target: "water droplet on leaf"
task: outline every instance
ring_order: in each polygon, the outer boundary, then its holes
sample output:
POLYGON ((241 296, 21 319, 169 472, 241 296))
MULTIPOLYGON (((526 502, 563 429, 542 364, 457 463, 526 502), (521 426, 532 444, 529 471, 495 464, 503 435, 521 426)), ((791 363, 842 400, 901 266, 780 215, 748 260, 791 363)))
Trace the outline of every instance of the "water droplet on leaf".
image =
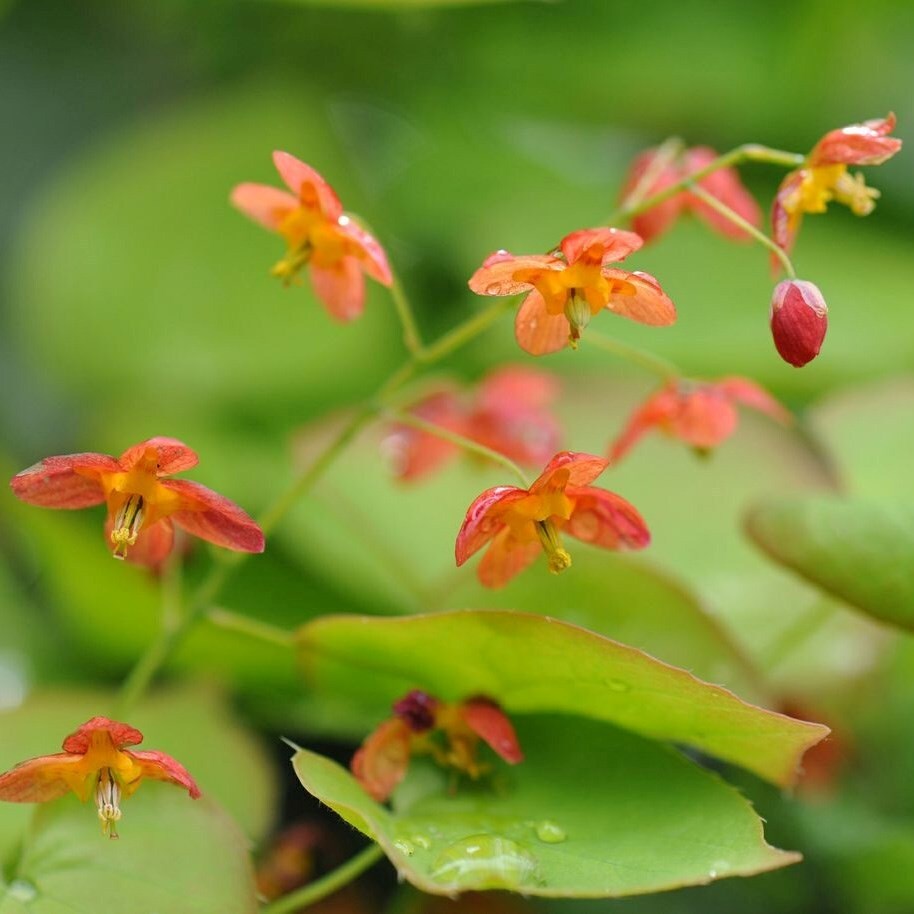
POLYGON ((22 902, 31 902, 38 896, 38 889, 31 883, 22 879, 15 879, 9 886, 7 890, 9 897, 22 902))
POLYGON ((432 847, 432 841, 427 835, 421 834, 416 834, 411 837, 412 842, 418 847, 422 849, 427 850, 432 847))
POLYGON ((549 820, 543 820, 535 824, 535 832, 538 839, 545 843, 560 843, 566 840, 567 837, 566 833, 556 822, 549 820))
POLYGON ((407 856, 411 856, 415 853, 415 848, 411 842, 404 839, 397 839, 393 841, 393 846, 402 853, 407 856))
POLYGON ((436 881, 457 886, 461 889, 516 889, 532 882, 540 882, 537 859, 533 854, 512 840, 498 836, 482 834, 467 837, 451 844, 436 859, 430 875, 436 881))

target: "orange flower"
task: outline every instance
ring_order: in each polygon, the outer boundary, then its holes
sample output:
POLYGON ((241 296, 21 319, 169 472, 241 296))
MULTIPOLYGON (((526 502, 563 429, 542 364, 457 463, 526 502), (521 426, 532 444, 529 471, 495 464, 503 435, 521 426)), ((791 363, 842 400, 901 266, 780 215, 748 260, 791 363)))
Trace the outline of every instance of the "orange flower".
MULTIPOLYGON (((435 391, 409 410, 412 414, 446 430, 454 432, 500 453, 521 464, 542 464, 558 448, 559 428, 548 407, 557 395, 558 385, 554 378, 541 372, 510 365, 486 376, 470 399, 460 397, 455 391, 448 389, 435 391)), ((405 481, 413 481, 438 469, 461 450, 457 446, 431 433, 398 423, 384 442, 384 447, 394 458, 396 476, 405 481)))
POLYGON ((480 295, 501 296, 528 293, 516 316, 515 333, 519 345, 527 352, 538 355, 557 351, 570 344, 574 348, 592 316, 605 309, 641 323, 659 326, 673 324, 676 316, 675 308, 654 277, 644 272, 631 272, 606 266, 621 260, 642 246, 642 240, 637 234, 612 228, 578 230, 563 238, 557 251, 551 254, 516 256, 501 250, 489 256, 469 280, 470 289, 480 295))
POLYGON ((276 151, 273 155, 274 164, 292 194, 266 185, 247 183, 236 186, 231 195, 231 202, 246 215, 284 237, 288 254, 273 267, 273 273, 288 283, 308 264, 314 292, 334 318, 343 322, 352 320, 362 313, 364 305, 364 273, 386 286, 392 285, 392 277, 385 252, 376 239, 343 212, 341 203, 332 189, 316 171, 287 152, 276 151))
POLYGON ((785 424, 793 420, 790 413, 763 389, 746 378, 728 377, 715 382, 672 381, 648 398, 631 416, 627 425, 610 449, 610 459, 618 462, 644 434, 655 428, 674 438, 678 438, 699 452, 705 452, 719 445, 735 431, 738 421, 735 404, 740 403, 760 411, 785 424))
POLYGON ((124 748, 141 743, 143 734, 126 724, 95 716, 63 741, 63 753, 33 758, 0 775, 0 800, 15 802, 47 802, 72 791, 84 802, 94 793, 104 835, 117 839, 117 822, 121 819, 120 800, 134 794, 144 778, 165 781, 185 788, 193 799, 200 797, 200 791, 188 772, 172 757, 157 751, 131 751, 124 748))
POLYGON ((459 567, 485 545, 490 545, 478 568, 478 577, 485 586, 499 588, 533 562, 542 550, 546 553, 549 570, 556 574, 571 566, 571 557, 561 546, 558 533, 563 530, 574 537, 605 549, 643 548, 649 544, 650 535, 643 519, 634 507, 618 495, 589 485, 608 466, 608 461, 592 455, 565 451, 554 456, 537 480, 527 489, 510 486, 499 486, 486 490, 470 506, 456 541, 456 560, 459 567))
MULTIPOLYGON (((735 240, 749 240, 749 235, 689 191, 683 191, 631 219, 633 228, 647 244, 667 231, 682 214, 692 212, 718 233, 735 240)), ((723 168, 710 173, 698 182, 700 187, 754 226, 761 225, 761 211, 756 201, 742 183, 736 168, 723 168)), ((719 156, 711 147, 700 146, 686 150, 680 159, 661 168, 647 187, 643 188, 643 199, 658 193, 708 165, 719 156)), ((620 202, 624 200, 640 183, 648 171, 655 167, 655 162, 659 149, 645 150, 634 160, 620 194, 620 202)))
POLYGON ((238 551, 260 553, 265 548, 261 528, 240 508, 229 500, 196 482, 163 478, 192 468, 199 462, 196 453, 175 438, 155 437, 127 449, 119 458, 97 453, 86 453, 49 457, 14 476, 10 484, 15 495, 25 502, 49 508, 76 509, 107 503, 106 537, 115 557, 156 568, 167 557, 173 546, 173 522, 192 534, 220 546, 238 551))
MULTIPOLYGON (((787 174, 781 183, 774 200, 771 217, 774 241, 789 253, 792 247, 804 213, 825 213, 829 202, 834 201, 848 206, 855 215, 864 216, 873 211, 879 191, 866 185, 862 174, 848 174, 848 165, 880 165, 900 150, 903 141, 887 135, 895 128, 895 115, 890 112, 885 119, 877 119, 831 131, 821 138, 812 149, 802 167, 787 174)), ((776 270, 780 268, 780 261, 773 256, 772 265, 776 270)))
POLYGON ((483 697, 476 697, 457 703, 444 702, 420 690, 412 690, 393 705, 394 717, 384 721, 367 737, 352 759, 351 770, 356 778, 373 798, 380 802, 387 799, 406 775, 411 755, 429 754, 440 764, 477 779, 489 770, 489 766, 479 761, 477 755, 480 739, 509 764, 517 764, 524 759, 511 722, 495 702, 483 697), (445 741, 436 740, 435 735, 441 733, 445 741))

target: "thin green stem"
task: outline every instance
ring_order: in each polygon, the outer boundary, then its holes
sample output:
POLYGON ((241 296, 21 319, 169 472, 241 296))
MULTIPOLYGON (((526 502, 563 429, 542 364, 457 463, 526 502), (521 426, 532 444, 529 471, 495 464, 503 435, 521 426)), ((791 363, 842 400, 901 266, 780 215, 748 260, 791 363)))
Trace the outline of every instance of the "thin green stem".
POLYGON ((604 221, 609 225, 630 219, 666 201, 713 172, 749 161, 759 162, 791 168, 801 167, 805 161, 805 156, 774 149, 755 144, 744 144, 720 156, 701 168, 694 171, 655 194, 634 203, 625 202, 604 221))
POLYGON ((763 653, 761 665, 764 670, 770 672, 778 667, 806 641, 820 630, 823 625, 832 618, 836 609, 825 600, 820 600, 807 612, 801 615, 779 635, 768 649, 763 653))
POLYGON ((605 336, 588 328, 585 339, 588 345, 594 345, 601 349, 626 360, 657 375, 665 381, 672 380, 682 376, 682 372, 671 362, 661 357, 613 338, 605 336))
POLYGON ((289 648, 293 647, 295 642, 294 633, 235 612, 219 607, 211 607, 205 614, 206 619, 216 626, 224 630, 236 632, 267 643, 289 648))
POLYGON ((268 904, 261 909, 261 914, 293 914, 331 895, 351 882, 385 856, 379 844, 371 844, 344 864, 321 878, 298 889, 268 904))
POLYGON ((517 296, 499 298, 488 308, 476 314, 463 323, 444 334, 433 343, 426 347, 419 358, 423 364, 428 365, 439 361, 472 340, 494 323, 504 312, 516 306, 517 302, 517 296))
POLYGON ((769 237, 717 198, 706 191, 699 184, 693 184, 689 188, 690 193, 702 200, 705 204, 748 234, 760 244, 765 247, 779 259, 789 277, 796 278, 796 273, 791 261, 786 252, 769 237))
POLYGON ((497 463, 515 474, 525 488, 529 488, 530 484, 526 476, 519 466, 505 455, 452 431, 424 420, 408 412, 396 411, 391 410, 386 413, 387 417, 395 422, 412 427, 449 442, 466 451, 497 463))
POLYGON ((404 343, 411 355, 421 357, 424 347, 413 310, 397 275, 394 275, 389 290, 399 319, 403 329, 404 343))

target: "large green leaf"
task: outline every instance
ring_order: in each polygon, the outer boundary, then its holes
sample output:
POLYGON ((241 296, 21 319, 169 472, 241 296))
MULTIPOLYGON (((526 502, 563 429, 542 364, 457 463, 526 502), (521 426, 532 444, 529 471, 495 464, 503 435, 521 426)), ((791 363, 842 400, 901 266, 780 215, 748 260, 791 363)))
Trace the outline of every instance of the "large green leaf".
POLYGON ((914 501, 887 504, 857 499, 821 498, 778 500, 761 504, 748 515, 747 528, 753 539, 777 562, 795 571, 827 592, 881 620, 914 630, 914 501))
POLYGON ((792 783, 802 754, 829 732, 822 725, 797 721, 743 702, 726 689, 704 683, 687 672, 657 661, 640 651, 558 620, 507 611, 465 611, 393 619, 338 616, 315 620, 299 630, 298 644, 305 673, 321 691, 351 696, 384 717, 392 701, 416 686, 449 701, 477 694, 490 696, 512 712, 557 712, 594 717, 650 737, 687 744, 744 767, 778 784, 792 783))
POLYGON ((81 804, 72 796, 39 807, 16 858, 5 867, 0 882, 0 914, 98 914, 103 911, 164 912, 175 914, 252 914, 258 909, 245 838, 230 818, 206 797, 192 802, 185 793, 162 783, 143 784, 138 793, 125 803, 119 841, 108 840, 101 834, 93 804, 81 804))
POLYGON ((705 883, 724 876, 749 875, 795 862, 800 856, 773 849, 764 842, 760 820, 736 790, 669 749, 602 723, 578 718, 537 716, 517 718, 518 736, 525 749, 525 761, 507 771, 501 765, 491 784, 463 785, 453 792, 442 773, 417 764, 395 796, 393 812, 375 803, 347 771, 325 757, 300 749, 292 761, 303 787, 367 835, 380 843, 400 874, 426 892, 449 895, 473 889, 511 889, 527 895, 594 897, 622 896, 705 883))

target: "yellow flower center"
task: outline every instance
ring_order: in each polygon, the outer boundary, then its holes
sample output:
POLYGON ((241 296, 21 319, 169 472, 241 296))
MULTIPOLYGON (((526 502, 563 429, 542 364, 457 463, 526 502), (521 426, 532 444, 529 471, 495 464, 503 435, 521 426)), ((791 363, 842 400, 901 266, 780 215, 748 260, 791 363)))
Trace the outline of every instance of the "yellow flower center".
POLYGON ((880 196, 879 190, 867 186, 862 174, 850 175, 845 164, 836 164, 805 169, 800 184, 784 199, 784 209, 792 216, 802 212, 811 213, 826 213, 827 204, 833 200, 849 207, 855 215, 867 215, 874 209, 876 199, 880 196))

